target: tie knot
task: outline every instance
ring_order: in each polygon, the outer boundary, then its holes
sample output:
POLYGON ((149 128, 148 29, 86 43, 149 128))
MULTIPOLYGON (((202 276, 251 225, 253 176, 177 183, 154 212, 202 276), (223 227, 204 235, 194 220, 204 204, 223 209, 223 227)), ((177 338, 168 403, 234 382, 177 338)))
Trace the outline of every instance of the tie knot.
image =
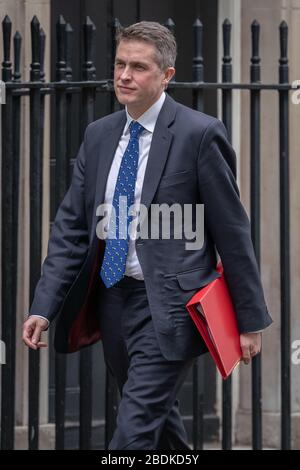
POLYGON ((138 138, 141 133, 144 129, 144 127, 136 121, 132 121, 130 125, 130 134, 131 138, 138 138))

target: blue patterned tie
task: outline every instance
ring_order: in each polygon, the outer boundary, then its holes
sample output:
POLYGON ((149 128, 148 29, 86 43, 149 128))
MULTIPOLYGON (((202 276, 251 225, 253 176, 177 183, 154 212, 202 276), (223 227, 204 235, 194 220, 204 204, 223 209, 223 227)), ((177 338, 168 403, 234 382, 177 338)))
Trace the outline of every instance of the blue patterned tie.
POLYGON ((128 209, 134 202, 135 187, 139 156, 139 137, 144 128, 137 121, 132 121, 130 125, 130 139, 122 159, 115 188, 113 200, 113 209, 116 215, 116 227, 113 226, 112 218, 110 221, 108 238, 106 240, 106 245, 100 275, 107 289, 112 286, 122 279, 125 273, 129 242, 128 227, 133 216, 128 216, 128 209), (116 238, 111 238, 110 233, 112 228, 115 228, 116 238), (120 197, 122 197, 122 203, 120 208, 120 197), (127 201, 125 207, 123 201, 127 201), (121 221, 125 219, 125 224, 121 221), (124 232, 127 236, 125 239, 124 232))

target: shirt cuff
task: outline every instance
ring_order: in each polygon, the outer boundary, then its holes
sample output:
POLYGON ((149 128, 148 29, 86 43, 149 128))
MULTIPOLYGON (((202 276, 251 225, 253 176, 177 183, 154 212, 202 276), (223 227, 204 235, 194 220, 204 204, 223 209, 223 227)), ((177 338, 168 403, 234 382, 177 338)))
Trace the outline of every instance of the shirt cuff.
POLYGON ((245 333, 246 334, 259 333, 260 333, 264 330, 256 330, 258 331, 253 331, 245 333))
POLYGON ((29 316, 32 317, 36 317, 41 318, 47 321, 48 325, 47 328, 49 327, 50 323, 50 321, 45 317, 41 315, 32 314, 32 315, 29 316))

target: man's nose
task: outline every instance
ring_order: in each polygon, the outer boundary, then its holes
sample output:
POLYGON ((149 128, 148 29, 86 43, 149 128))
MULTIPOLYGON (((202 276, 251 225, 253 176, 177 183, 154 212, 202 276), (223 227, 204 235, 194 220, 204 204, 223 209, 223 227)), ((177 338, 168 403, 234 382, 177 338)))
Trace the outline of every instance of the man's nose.
POLYGON ((130 69, 129 67, 125 67, 122 72, 120 76, 121 79, 123 80, 127 80, 131 78, 131 74, 130 69))

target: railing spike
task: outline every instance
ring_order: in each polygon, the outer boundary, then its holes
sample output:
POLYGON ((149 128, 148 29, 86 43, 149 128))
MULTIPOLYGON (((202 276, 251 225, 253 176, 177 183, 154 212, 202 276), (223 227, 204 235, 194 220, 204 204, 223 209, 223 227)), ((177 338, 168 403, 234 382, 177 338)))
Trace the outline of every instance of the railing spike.
POLYGON ((20 63, 21 49, 22 37, 18 30, 16 32, 13 39, 14 43, 14 67, 13 80, 16 82, 21 82, 20 63))

